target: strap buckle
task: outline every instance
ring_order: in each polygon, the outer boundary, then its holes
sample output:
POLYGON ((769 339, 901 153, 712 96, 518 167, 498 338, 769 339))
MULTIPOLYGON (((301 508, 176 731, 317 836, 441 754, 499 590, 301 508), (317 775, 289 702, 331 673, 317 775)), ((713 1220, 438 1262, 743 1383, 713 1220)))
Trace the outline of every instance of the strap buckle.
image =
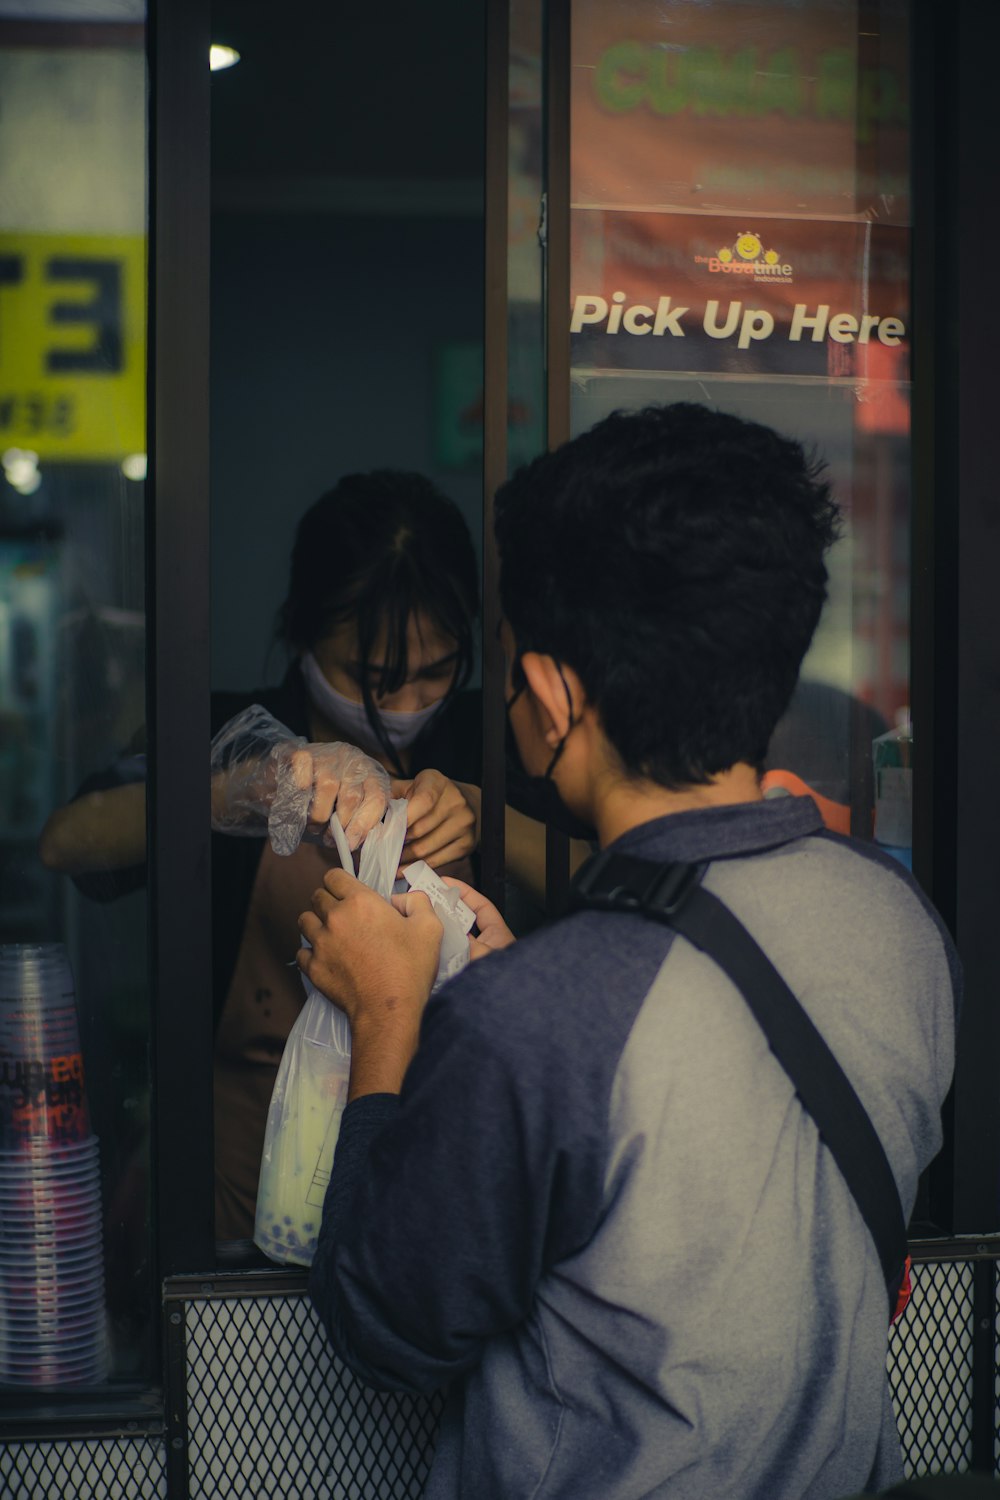
POLYGON ((643 904, 651 913, 666 918, 672 917, 683 905, 690 892, 700 879, 705 868, 704 864, 674 863, 662 867, 654 881, 643 897, 643 904))
POLYGON ((585 862, 572 881, 571 908, 640 913, 666 921, 677 912, 701 876, 704 866, 684 863, 660 863, 604 850, 585 862))

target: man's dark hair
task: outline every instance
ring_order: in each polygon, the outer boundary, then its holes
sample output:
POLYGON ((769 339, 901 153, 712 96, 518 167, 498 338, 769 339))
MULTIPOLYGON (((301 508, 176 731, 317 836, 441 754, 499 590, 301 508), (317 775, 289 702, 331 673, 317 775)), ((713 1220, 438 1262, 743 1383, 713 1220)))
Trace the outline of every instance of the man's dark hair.
POLYGON ((419 472, 378 470, 346 475, 307 510, 299 523, 292 552, 288 592, 278 614, 277 635, 295 654, 308 650, 340 623, 350 619, 357 625, 359 661, 366 670, 381 630, 387 634, 382 671, 376 682, 363 669, 360 685, 372 732, 389 748, 375 711, 374 696, 397 691, 407 679, 407 624, 414 612, 424 614, 441 632, 456 642, 456 674, 450 696, 469 680, 476 658, 475 620, 478 613, 478 567, 469 529, 456 505, 419 472))
POLYGON ((757 424, 692 403, 614 413, 583 434, 520 469, 496 496, 496 534, 501 557, 500 598, 519 650, 546 653, 575 668, 626 771, 672 788, 701 783, 741 761, 761 769, 773 729, 788 703, 826 596, 825 553, 838 534, 838 513, 818 463, 808 460, 799 444, 757 424))

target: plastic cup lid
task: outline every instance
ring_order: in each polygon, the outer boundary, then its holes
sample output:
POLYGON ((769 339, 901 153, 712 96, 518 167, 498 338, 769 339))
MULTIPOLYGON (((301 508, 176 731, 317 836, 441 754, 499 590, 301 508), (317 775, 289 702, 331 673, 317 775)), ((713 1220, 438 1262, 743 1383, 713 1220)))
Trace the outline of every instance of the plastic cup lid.
POLYGON ((35 1211, 36 1206, 41 1212, 47 1209, 76 1208, 83 1204, 100 1203, 100 1187, 99 1176, 96 1172, 88 1179, 77 1180, 69 1178, 45 1184, 25 1181, 18 1183, 0 1183, 0 1216, 19 1207, 25 1211, 35 1211))
POLYGON ((27 1212, 68 1209, 75 1209, 85 1205, 98 1204, 100 1200, 100 1181, 96 1173, 88 1180, 76 1180, 70 1179, 48 1184, 25 1182, 4 1184, 0 1182, 0 1215, 18 1208, 27 1212))
POLYGON ((19 1351, 7 1357, 0 1351, 0 1370, 6 1369, 8 1373, 22 1375, 32 1371, 54 1373, 57 1369, 88 1370, 98 1371, 106 1365, 107 1350, 106 1345, 72 1354, 68 1352, 61 1358, 51 1349, 34 1355, 27 1351, 19 1351))
POLYGON ((31 1265, 38 1267, 47 1264, 57 1267, 70 1263, 72 1258, 84 1253, 88 1254, 100 1247, 102 1236, 99 1229, 66 1240, 54 1239, 33 1239, 27 1234, 20 1242, 7 1237, 0 1241, 0 1266, 31 1265))
POLYGON ((0 1266, 0 1288, 5 1294, 20 1297, 37 1290, 39 1295, 52 1294, 60 1290, 78 1289, 91 1283, 91 1278, 103 1276, 103 1255, 99 1246, 70 1264, 53 1262, 37 1265, 26 1265, 23 1258, 18 1264, 7 1267, 0 1266))
POLYGON ((0 1215, 28 1218, 50 1215, 58 1217, 95 1211, 100 1208, 101 1199, 97 1181, 89 1184, 67 1184, 52 1190, 31 1187, 23 1183, 18 1189, 0 1192, 0 1215))
POLYGON ((47 1281, 41 1283, 29 1275, 16 1280, 9 1274, 0 1278, 0 1310, 4 1305, 31 1306, 42 1304, 48 1306, 56 1305, 65 1298, 91 1294, 96 1290, 104 1291, 103 1267, 93 1267, 83 1276, 75 1276, 64 1285, 54 1286, 47 1281))
POLYGON ((99 1180, 99 1169, 97 1164, 80 1163, 76 1165, 44 1170, 30 1168, 18 1174, 0 1169, 0 1201, 15 1192, 36 1192, 43 1194, 47 1191, 62 1194, 75 1189, 91 1189, 99 1180))
POLYGON ((35 1238, 46 1241, 77 1242, 80 1237, 101 1229, 101 1216, 95 1211, 76 1213, 59 1213, 53 1216, 43 1215, 18 1217, 14 1215, 5 1215, 0 1231, 0 1246, 6 1241, 23 1243, 26 1239, 35 1238))
POLYGON ((93 1182, 99 1172, 99 1163, 96 1156, 82 1156, 74 1160, 61 1159, 49 1161, 27 1159, 18 1165, 6 1164, 0 1165, 0 1186, 4 1190, 20 1187, 36 1187, 43 1190, 49 1183, 55 1188, 64 1188, 76 1182, 81 1184, 93 1182))
POLYGON ((54 1220, 22 1219, 6 1218, 0 1230, 0 1248, 5 1244, 22 1246, 26 1243, 53 1243, 76 1244, 83 1237, 88 1237, 101 1230, 101 1219, 97 1213, 70 1217, 61 1216, 54 1220))
POLYGON ((0 1328, 6 1318, 12 1328, 30 1325, 48 1328, 56 1327, 67 1330, 89 1325, 90 1320, 103 1318, 105 1314, 105 1303, 103 1287, 77 1297, 64 1296, 57 1300, 36 1300, 34 1304, 24 1303, 11 1303, 4 1314, 0 1315, 0 1328))
POLYGON ((5 1234, 0 1240, 0 1259, 9 1263, 15 1254, 23 1257, 21 1264, 26 1260, 52 1259, 61 1261, 84 1250, 89 1251, 101 1242, 102 1232, 99 1226, 87 1229, 81 1233, 63 1236, 33 1236, 29 1230, 18 1238, 5 1234))
POLYGON ((58 1223, 54 1230, 49 1224, 38 1225, 28 1221, 15 1225, 13 1231, 7 1223, 0 1232, 0 1250, 6 1243, 23 1251, 25 1244, 47 1242, 71 1244, 78 1242, 82 1235, 90 1235, 100 1230, 101 1224, 97 1214, 84 1219, 76 1219, 69 1223, 58 1223))
POLYGON ((105 1330, 105 1311, 101 1308, 90 1308, 85 1317, 79 1317, 67 1326, 66 1319, 38 1319, 31 1322, 27 1319, 10 1320, 0 1340, 0 1349, 6 1348, 9 1353, 49 1352, 76 1358, 101 1347, 105 1330))
POLYGON ((96 1147, 99 1143, 99 1137, 92 1133, 85 1142, 79 1144, 75 1144, 69 1149, 76 1150, 80 1149, 83 1145, 96 1147))
POLYGON ((49 1217, 59 1222, 66 1218, 76 1217, 99 1211, 102 1199, 94 1184, 83 1191, 32 1192, 23 1188, 19 1191, 0 1193, 0 1214, 5 1221, 9 1218, 35 1220, 49 1217))
POLYGON ((0 1291, 0 1307, 7 1306, 20 1308, 42 1306, 49 1308, 59 1306, 64 1302, 104 1293, 103 1268, 98 1268, 79 1278, 75 1278, 69 1283, 57 1287, 47 1284, 39 1284, 29 1278, 15 1284, 7 1277, 7 1283, 0 1291))
POLYGON ((102 1317, 95 1317, 91 1328, 85 1331, 81 1337, 66 1337, 62 1331, 54 1327, 34 1326, 9 1329, 6 1342, 0 1338, 0 1358, 5 1353, 9 1359, 26 1360, 33 1356, 39 1358, 69 1358, 74 1360, 95 1357, 103 1347, 104 1325, 102 1317))
MULTIPOLYGON (((76 1291, 67 1290, 58 1295, 37 1295, 31 1298, 8 1299, 5 1304, 6 1313, 12 1316, 50 1318, 64 1313, 71 1318, 89 1310, 92 1304, 105 1301, 102 1281, 76 1291)), ((0 1311, 0 1322, 5 1314, 0 1311)))
POLYGON ((0 1177, 41 1177, 50 1172, 77 1171, 99 1165, 99 1158, 97 1150, 79 1142, 62 1142, 57 1144, 46 1139, 25 1144, 26 1149, 18 1153, 10 1152, 0 1159, 0 1177))
POLYGON ((10 1273, 0 1278, 0 1305, 34 1305, 38 1304, 55 1305, 64 1298, 88 1294, 104 1287, 103 1266, 93 1266, 85 1272, 63 1280, 63 1284, 53 1285, 47 1276, 42 1282, 29 1274, 16 1280, 10 1273))
MULTIPOLYGON (((30 1301, 23 1299, 11 1299, 5 1304, 11 1315, 22 1317, 26 1314, 43 1318, 63 1317, 72 1318, 78 1315, 85 1315, 99 1307, 103 1313, 105 1300, 103 1278, 99 1283, 77 1290, 61 1288, 58 1296, 40 1294, 30 1301)), ((0 1314, 1 1326, 4 1314, 0 1314)))
POLYGON ((24 1344, 4 1350, 0 1349, 0 1362, 10 1365, 27 1366, 33 1364, 73 1364, 78 1366, 97 1364, 107 1357, 107 1343, 103 1329, 77 1348, 52 1345, 46 1347, 24 1344))
POLYGON ((36 1185, 42 1189, 48 1183, 61 1186, 71 1185, 74 1180, 89 1183, 99 1172, 99 1159, 95 1156, 79 1156, 74 1161, 61 1158, 47 1161, 40 1159, 26 1159, 17 1164, 5 1163, 0 1166, 0 1184, 8 1186, 36 1185))
POLYGON ((105 1308, 96 1303, 68 1316, 57 1324, 53 1317, 34 1318, 28 1314, 22 1314, 8 1322, 4 1321, 0 1339, 12 1330, 18 1330, 18 1337, 24 1338, 27 1330, 45 1325, 49 1331, 46 1336, 70 1344, 94 1340, 99 1334, 103 1336, 105 1325, 105 1308))
POLYGON ((103 1386, 107 1379, 107 1362, 103 1362, 97 1368, 86 1368, 80 1372, 71 1370, 55 1375, 20 1375, 12 1371, 6 1372, 0 1366, 0 1385, 7 1389, 42 1391, 99 1386, 103 1386))
POLYGON ((0 1355, 0 1382, 7 1384, 57 1386, 68 1384, 95 1383, 106 1378, 108 1361, 106 1354, 77 1361, 68 1359, 55 1361, 44 1360, 6 1361, 0 1355))
POLYGON ((96 1192, 90 1199, 40 1203, 30 1203, 17 1207, 4 1205, 0 1197, 0 1239, 2 1239, 4 1226, 11 1221, 25 1227, 33 1227, 40 1232, 47 1226, 54 1228, 58 1233, 64 1226, 68 1227, 86 1220, 101 1222, 101 1201, 96 1192))
POLYGON ((57 1181, 77 1177, 84 1181, 99 1169, 99 1160, 96 1152, 88 1152, 72 1157, 60 1155, 25 1154, 20 1160, 10 1160, 0 1163, 0 1182, 35 1182, 43 1184, 48 1180, 57 1181))
POLYGON ((75 1344, 68 1342, 64 1345, 55 1343, 30 1343, 26 1340, 16 1345, 8 1345, 6 1349, 0 1349, 0 1358, 12 1363, 25 1364, 33 1360, 52 1362, 63 1359, 77 1363, 92 1362, 102 1357, 108 1347, 103 1322, 99 1328, 75 1344))
MULTIPOLYGON (((92 1307, 104 1303, 104 1293, 103 1282, 77 1292, 66 1291, 57 1296, 36 1296, 30 1299, 9 1299, 6 1304, 7 1315, 21 1318, 27 1316, 50 1320, 55 1317, 64 1315, 70 1318, 90 1311, 92 1307)), ((0 1314, 1 1321, 4 1314, 0 1314)))
POLYGON ((27 1358, 34 1354, 47 1356, 58 1355, 77 1359, 95 1355, 104 1347, 105 1333, 104 1316, 96 1312, 88 1325, 78 1329, 45 1331, 34 1329, 28 1325, 18 1328, 11 1328, 6 1334, 6 1351, 9 1357, 27 1358))
POLYGON ((8 1243, 0 1245, 0 1268, 6 1267, 9 1271, 22 1270, 31 1278, 42 1272, 55 1273, 73 1271, 101 1255, 100 1235, 89 1236, 89 1243, 67 1246, 64 1251, 57 1243, 40 1246, 35 1251, 28 1239, 18 1246, 8 1243))
POLYGON ((41 1224, 51 1222, 58 1226, 88 1218, 101 1219, 101 1202, 99 1194, 95 1193, 89 1196, 32 1202, 30 1199, 17 1204, 4 1202, 0 1194, 0 1225, 9 1222, 41 1224))
POLYGON ((94 1362, 105 1355, 108 1348, 103 1323, 99 1331, 95 1330, 93 1334, 76 1347, 67 1346, 31 1344, 25 1341, 15 1346, 0 1350, 0 1358, 9 1363, 27 1364, 33 1360, 52 1363, 58 1359, 77 1363, 94 1362))
POLYGON ((92 1165, 81 1163, 74 1171, 43 1175, 37 1172, 16 1177, 12 1175, 0 1176, 0 1203, 19 1200, 30 1201, 51 1197, 59 1201, 75 1193, 92 1192, 99 1181, 99 1170, 96 1163, 92 1165))
POLYGON ((56 1159, 65 1156, 69 1157, 87 1151, 96 1151, 99 1144, 99 1138, 91 1133, 83 1140, 58 1144, 45 1141, 27 1143, 21 1147, 0 1151, 0 1165, 13 1161, 18 1162, 30 1155, 37 1154, 56 1159))

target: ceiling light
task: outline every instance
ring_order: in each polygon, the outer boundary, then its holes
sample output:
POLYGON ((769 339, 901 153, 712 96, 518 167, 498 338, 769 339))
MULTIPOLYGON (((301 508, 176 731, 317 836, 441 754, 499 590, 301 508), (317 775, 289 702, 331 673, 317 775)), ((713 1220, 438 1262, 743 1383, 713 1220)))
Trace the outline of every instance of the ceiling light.
POLYGON ((5 477, 9 485, 23 495, 32 495, 40 487, 42 480, 38 467, 38 455, 35 451, 12 448, 4 452, 1 460, 5 477))
POLYGON ((235 66, 240 60, 240 53, 235 49, 229 46, 220 44, 211 44, 210 49, 210 71, 221 71, 235 66))
POLYGON ((134 481, 140 481, 145 479, 147 474, 147 456, 142 453, 135 453, 126 456, 122 461, 120 466, 122 474, 128 479, 134 481))

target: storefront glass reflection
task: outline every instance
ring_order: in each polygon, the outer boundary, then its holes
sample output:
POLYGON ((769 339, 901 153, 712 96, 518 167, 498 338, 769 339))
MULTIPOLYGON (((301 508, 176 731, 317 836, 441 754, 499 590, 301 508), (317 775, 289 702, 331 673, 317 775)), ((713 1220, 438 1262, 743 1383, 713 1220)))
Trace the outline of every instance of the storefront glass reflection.
POLYGON ((905 0, 792 7, 770 0, 649 6, 644 0, 575 0, 572 43, 572 427, 579 432, 612 409, 666 401, 698 401, 763 422, 803 442, 826 462, 845 517, 845 535, 832 555, 830 601, 804 669, 803 685, 772 747, 768 784, 775 792, 813 790, 831 826, 888 844, 908 863, 910 778, 909 667, 909 8, 905 0))
POLYGON ((142 778, 144 746, 131 738, 145 719, 144 521, 146 336, 146 84, 144 8, 118 5, 112 25, 90 12, 71 21, 45 18, 37 6, 0 23, 0 90, 4 111, 0 182, 0 840, 2 1139, 0 1143, 0 1378, 11 1400, 42 1390, 149 1381, 152 1371, 148 1190, 149 1036, 144 893, 108 903, 89 830, 45 826, 100 771, 126 781, 142 778))

